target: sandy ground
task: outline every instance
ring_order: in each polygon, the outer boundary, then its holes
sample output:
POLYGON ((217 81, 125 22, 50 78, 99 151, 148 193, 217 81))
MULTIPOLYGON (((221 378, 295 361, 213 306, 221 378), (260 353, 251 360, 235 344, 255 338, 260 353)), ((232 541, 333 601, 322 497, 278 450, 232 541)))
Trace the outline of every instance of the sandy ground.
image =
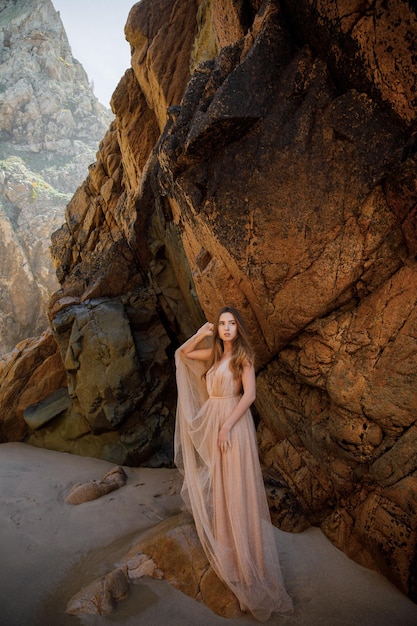
MULTIPOLYGON (((145 531, 181 509, 178 475, 176 471, 164 469, 125 468, 128 478, 126 486, 99 499, 76 506, 65 504, 64 500, 73 484, 100 479, 113 466, 108 462, 40 449, 22 444, 0 444, 0 626, 112 626, 203 626, 231 625, 247 626, 260 623, 246 616, 234 621, 221 618, 166 583, 147 578, 132 586, 129 598, 119 604, 112 616, 70 616, 65 613, 67 601, 83 586, 114 568, 118 560, 145 531)), ((275 531, 286 584, 295 604, 294 614, 285 617, 273 616, 266 624, 285 626, 417 626, 417 607, 382 577, 355 564, 330 544, 319 529, 312 528, 298 535, 275 531)))

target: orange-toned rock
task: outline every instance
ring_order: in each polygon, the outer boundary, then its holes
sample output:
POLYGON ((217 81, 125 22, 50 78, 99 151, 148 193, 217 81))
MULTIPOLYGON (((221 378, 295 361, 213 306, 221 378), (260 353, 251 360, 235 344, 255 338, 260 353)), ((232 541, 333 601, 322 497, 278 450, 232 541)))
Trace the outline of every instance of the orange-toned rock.
POLYGON ((124 172, 127 191, 135 194, 140 183, 144 168, 151 152, 159 136, 160 132, 155 114, 150 108, 132 69, 128 69, 112 96, 111 103, 117 119, 117 141, 113 152, 107 159, 108 174, 113 177, 115 172, 124 172), (112 161, 120 154, 111 169, 112 161))
POLYGON ((189 515, 184 513, 166 520, 154 528, 146 537, 133 547, 123 561, 131 562, 133 556, 139 553, 151 557, 157 568, 157 577, 161 575, 180 591, 205 604, 216 614, 229 618, 237 618, 242 615, 238 602, 234 595, 217 577, 209 564, 200 544, 193 521, 189 515))
POLYGON ((169 2, 162 0, 143 0, 132 7, 125 28, 125 35, 132 48, 132 67, 144 93, 149 107, 154 112, 161 131, 164 127, 167 120, 167 107, 181 101, 189 76, 189 63, 191 50, 196 32, 196 20, 197 2, 184 2, 180 0, 169 2))
POLYGON ((417 30, 417 17, 414 5, 406 0, 386 3, 382 0, 378 0, 369 12, 360 1, 345 0, 336 3, 319 0, 302 0, 296 3, 288 3, 287 9, 296 26, 298 32, 318 50, 320 54, 326 57, 334 73, 360 91, 372 90, 375 95, 392 107, 396 114, 408 123, 413 123, 416 119, 415 62, 414 51, 415 34, 417 30))
POLYGON ((119 466, 112 469, 100 480, 93 480, 86 483, 73 485, 68 495, 66 496, 65 501, 68 504, 77 505, 100 497, 118 489, 126 484, 127 476, 123 468, 119 466))
POLYGON ((160 523, 141 540, 130 549, 126 556, 122 558, 116 569, 89 584, 70 599, 67 605, 67 613, 76 615, 85 614, 109 615, 118 603, 128 596, 130 582, 134 583, 144 576, 150 576, 157 579, 165 579, 182 592, 207 606, 215 613, 226 618, 238 618, 243 614, 233 593, 219 579, 210 566, 199 541, 191 515, 183 513, 172 517, 160 523))
POLYGON ((105 616, 110 615, 118 603, 127 598, 129 593, 129 583, 125 568, 120 568, 92 582, 87 588, 83 589, 68 601, 66 612, 72 615, 92 614, 105 616))
POLYGON ((23 412, 26 407, 40 402, 56 389, 66 385, 66 376, 58 352, 58 347, 50 330, 44 332, 39 338, 29 339, 17 345, 14 351, 0 358, 0 404, 1 408, 0 441, 23 441, 29 430, 23 419, 23 412))

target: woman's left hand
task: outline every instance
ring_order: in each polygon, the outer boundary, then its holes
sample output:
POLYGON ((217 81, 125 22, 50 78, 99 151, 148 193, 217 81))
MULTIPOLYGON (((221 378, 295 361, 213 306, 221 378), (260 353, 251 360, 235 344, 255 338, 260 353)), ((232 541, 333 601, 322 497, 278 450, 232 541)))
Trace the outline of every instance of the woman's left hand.
POLYGON ((221 451, 222 452, 227 452, 228 449, 231 448, 230 434, 230 430, 224 427, 222 427, 219 432, 218 439, 218 444, 221 451))

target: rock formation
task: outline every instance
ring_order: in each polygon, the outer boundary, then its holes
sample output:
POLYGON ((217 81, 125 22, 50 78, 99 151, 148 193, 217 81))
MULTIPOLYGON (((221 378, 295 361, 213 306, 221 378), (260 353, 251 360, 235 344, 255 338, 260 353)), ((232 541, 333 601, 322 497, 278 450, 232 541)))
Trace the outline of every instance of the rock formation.
POLYGON ((416 599, 417 479, 416 371, 417 339, 417 249, 415 169, 416 67, 413 50, 417 18, 410 2, 358 2, 262 0, 143 0, 132 7, 124 32, 132 48, 132 66, 120 81, 111 102, 116 119, 102 141, 95 165, 68 205, 65 224, 53 234, 52 254, 61 286, 50 301, 51 332, 20 346, 0 363, 1 437, 110 459, 118 463, 163 463, 169 461, 175 402, 172 354, 175 347, 226 302, 237 306, 247 318, 258 356, 258 395, 256 404, 261 458, 268 476, 280 487, 269 492, 273 509, 288 486, 297 502, 294 528, 303 527, 303 515, 353 559, 388 576, 400 589, 416 599), (33 431, 27 417, 41 402, 47 411, 47 420, 33 431), (66 386, 69 406, 63 409, 53 393, 66 386), (38 387, 48 359, 48 383, 38 387))
POLYGON ((40 333, 48 327, 46 312, 49 296, 59 287, 49 252, 51 234, 63 223, 66 204, 87 173, 87 166, 94 161, 99 142, 114 116, 96 100, 81 64, 73 57, 62 23, 50 0, 0 0, 0 264, 1 268, 0 287, 1 291, 0 314, 0 354, 8 352, 21 340, 40 333))
POLYGON ((127 555, 122 558, 117 568, 92 582, 75 594, 67 603, 67 613, 75 615, 91 614, 110 615, 119 603, 128 597, 130 583, 136 583, 144 576, 149 576, 159 580, 164 579, 184 593, 209 607, 215 613, 226 618, 240 618, 243 613, 235 596, 213 571, 201 546, 193 521, 188 514, 183 513, 172 517, 159 524, 140 541, 132 546, 127 555))
POLYGON ((67 609, 67 613, 74 615, 86 614, 109 615, 120 601, 124 600, 128 597, 129 591, 129 583, 126 568, 120 568, 92 582, 88 587, 77 594, 68 602, 67 609))
POLYGON ((100 480, 92 480, 85 483, 73 485, 69 493, 65 499, 65 503, 74 505, 78 505, 88 501, 96 499, 114 491, 125 485, 127 480, 127 476, 123 468, 119 466, 112 469, 100 480))

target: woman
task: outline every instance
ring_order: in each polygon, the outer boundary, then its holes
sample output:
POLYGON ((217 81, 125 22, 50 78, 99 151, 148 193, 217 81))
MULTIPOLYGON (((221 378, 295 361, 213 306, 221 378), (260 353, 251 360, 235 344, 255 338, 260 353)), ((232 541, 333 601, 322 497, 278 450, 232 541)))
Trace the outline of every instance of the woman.
POLYGON ((231 307, 224 307, 218 313, 214 323, 206 323, 186 342, 176 352, 178 399, 175 439, 175 463, 184 476, 182 496, 193 517, 202 546, 215 572, 229 587, 239 600, 242 610, 249 611, 260 621, 266 621, 273 612, 284 612, 292 610, 292 602, 285 589, 280 568, 258 455, 255 430, 250 408, 256 397, 254 356, 243 321, 237 310, 231 307), (207 338, 212 338, 212 347, 207 347, 207 338))

